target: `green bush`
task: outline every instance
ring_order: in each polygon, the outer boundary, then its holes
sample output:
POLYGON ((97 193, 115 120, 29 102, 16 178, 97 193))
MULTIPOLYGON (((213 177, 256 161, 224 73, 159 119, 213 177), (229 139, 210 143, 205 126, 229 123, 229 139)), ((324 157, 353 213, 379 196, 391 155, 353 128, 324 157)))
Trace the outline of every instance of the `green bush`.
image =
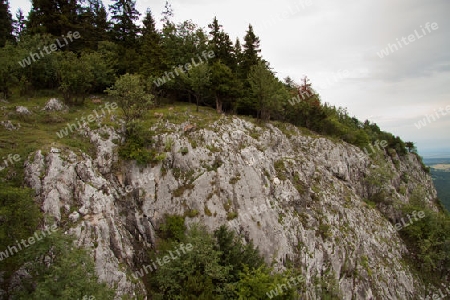
POLYGON ((32 247, 27 248, 23 254, 27 261, 32 263, 28 264, 27 270, 32 278, 21 278, 21 283, 24 289, 13 291, 12 299, 34 299, 38 300, 51 299, 81 299, 85 296, 92 296, 96 299, 103 300, 114 299, 114 290, 107 287, 105 283, 100 283, 95 272, 94 259, 82 248, 74 247, 74 237, 69 236, 59 231, 57 231, 47 236, 32 247))
POLYGON ((161 224, 160 229, 161 235, 164 239, 180 241, 183 237, 186 229, 185 224, 184 226, 185 219, 183 216, 177 215, 165 215, 165 218, 164 223, 161 224))
POLYGON ((402 207, 402 217, 409 225, 402 228, 399 232, 401 236, 405 241, 414 258, 413 265, 417 268, 423 279, 430 282, 439 282, 440 279, 450 275, 450 215, 447 211, 436 212, 428 208, 424 200, 424 191, 420 189, 415 189, 410 199, 410 202, 402 207), (412 217, 412 222, 409 221, 408 215, 412 216, 413 211, 419 212, 422 211, 426 214, 424 218, 416 220, 412 217))
POLYGON ((145 112, 149 109, 152 104, 153 95, 147 94, 145 90, 145 84, 142 78, 138 75, 133 75, 128 73, 121 76, 115 83, 113 87, 109 88, 105 91, 116 100, 124 115, 126 124, 128 124, 137 120, 142 117, 145 112))
MULTIPOLYGON (((286 283, 288 278, 298 274, 288 269, 284 274, 273 274, 273 270, 267 266, 259 252, 251 242, 244 245, 240 237, 236 236, 234 232, 222 226, 210 234, 204 226, 194 223, 180 242, 161 242, 152 257, 153 261, 160 260, 170 251, 174 252, 181 244, 192 245, 192 250, 181 253, 179 258, 161 266, 150 276, 146 277, 146 285, 152 299, 264 299, 267 293, 272 290, 279 284, 286 283)), ((273 299, 294 299, 295 287, 273 299)), ((302 288, 304 283, 299 283, 298 288, 302 288)))

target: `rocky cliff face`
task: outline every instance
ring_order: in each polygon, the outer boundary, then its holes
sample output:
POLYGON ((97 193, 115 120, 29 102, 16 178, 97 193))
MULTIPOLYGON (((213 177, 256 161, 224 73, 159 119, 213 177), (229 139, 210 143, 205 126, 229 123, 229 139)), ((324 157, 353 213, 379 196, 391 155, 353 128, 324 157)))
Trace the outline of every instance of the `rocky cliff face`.
POLYGON ((59 226, 76 235, 78 245, 90 249, 96 263, 96 270, 101 280, 116 288, 118 300, 121 295, 146 295, 143 283, 132 278, 131 274, 146 262, 145 252, 155 243, 157 229, 165 214, 187 214, 186 223, 201 222, 212 230, 226 223, 248 241, 252 240, 269 261, 276 260, 279 269, 287 260, 296 263, 302 270, 309 288, 305 295, 305 299, 317 299, 316 286, 321 285, 340 290, 343 299, 415 299, 423 288, 402 260, 408 252, 388 218, 395 222, 398 216, 391 203, 407 202, 414 188, 421 185, 427 192, 427 200, 431 206, 436 194, 431 179, 422 169, 414 154, 403 157, 381 155, 370 157, 354 146, 304 133, 289 125, 257 125, 239 118, 225 116, 207 128, 185 131, 186 126, 162 121, 152 129, 158 132, 155 137, 161 153, 167 151, 163 160, 155 165, 141 166, 118 159, 116 143, 122 138, 111 128, 102 128, 92 131, 86 128, 84 132, 97 147, 96 158, 62 149, 53 148, 49 153, 37 152, 30 156, 26 166, 26 181, 34 190, 43 210, 54 216, 59 226), (376 189, 368 184, 368 178, 375 178, 380 164, 373 164, 376 159, 390 175, 376 189), (363 200, 383 189, 388 199, 377 209, 363 200))

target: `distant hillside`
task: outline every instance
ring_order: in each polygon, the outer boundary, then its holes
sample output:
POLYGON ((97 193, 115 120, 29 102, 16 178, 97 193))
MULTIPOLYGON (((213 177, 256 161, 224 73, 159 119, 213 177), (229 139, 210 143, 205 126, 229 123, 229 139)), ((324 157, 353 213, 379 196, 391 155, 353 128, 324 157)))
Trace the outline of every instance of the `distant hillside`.
POLYGON ((438 195, 445 208, 450 211, 450 158, 426 158, 422 161, 428 166, 430 166, 432 176, 438 195))

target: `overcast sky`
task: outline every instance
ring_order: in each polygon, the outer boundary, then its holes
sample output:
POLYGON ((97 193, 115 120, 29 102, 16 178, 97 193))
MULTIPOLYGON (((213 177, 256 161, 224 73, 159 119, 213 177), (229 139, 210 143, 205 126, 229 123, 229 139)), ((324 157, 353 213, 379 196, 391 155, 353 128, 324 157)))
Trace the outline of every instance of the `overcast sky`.
MULTIPOLYGON (((321 95, 322 101, 338 106, 347 107, 350 114, 361 120, 368 119, 376 123, 384 130, 400 136, 403 140, 415 142, 421 155, 427 157, 437 152, 450 154, 450 33, 450 0, 376 0, 368 1, 346 0, 337 1, 325 0, 245 0, 171 0, 176 22, 190 19, 201 27, 207 27, 215 15, 234 41, 237 36, 242 40, 249 23, 253 25, 256 35, 260 37, 263 57, 271 63, 279 78, 289 76, 298 82, 305 74, 310 78, 314 88, 321 95), (419 120, 425 121, 425 126, 417 127, 419 120), (384 49, 388 55, 380 53, 384 49), (426 113, 429 118, 424 120, 426 113), (444 111, 448 106, 449 112, 444 111)), ((156 20, 160 20, 165 0, 137 0, 137 7, 142 15, 150 7, 156 20)), ((31 6, 29 0, 11 0, 12 14, 20 7, 27 13, 31 6)), ((105 6, 111 2, 104 0, 105 6)))

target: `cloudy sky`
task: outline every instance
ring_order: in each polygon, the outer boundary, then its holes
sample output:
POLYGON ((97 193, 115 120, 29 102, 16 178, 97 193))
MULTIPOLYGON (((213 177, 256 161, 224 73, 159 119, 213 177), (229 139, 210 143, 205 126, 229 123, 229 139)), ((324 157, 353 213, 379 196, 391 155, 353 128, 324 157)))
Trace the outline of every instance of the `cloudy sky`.
MULTIPOLYGON (((249 23, 253 25, 255 33, 260 37, 263 57, 270 62, 280 79, 289 76, 298 82, 305 74, 310 78, 314 88, 321 95, 322 101, 348 108, 349 113, 362 120, 368 119, 376 123, 384 130, 400 136, 403 140, 415 142, 421 155, 428 156, 445 153, 450 157, 450 17, 450 0, 376 0, 368 1, 346 0, 337 1, 325 0, 230 0, 226 1, 210 0, 171 0, 176 22, 191 19, 202 27, 207 27, 215 15, 233 39, 238 37, 242 40, 249 23)), ((137 0, 137 8, 142 14, 150 7, 155 17, 159 21, 165 0, 137 0)), ((13 15, 19 6, 27 12, 31 6, 28 0, 13 0, 11 4, 13 15)), ((110 3, 104 0, 105 5, 110 3)))

